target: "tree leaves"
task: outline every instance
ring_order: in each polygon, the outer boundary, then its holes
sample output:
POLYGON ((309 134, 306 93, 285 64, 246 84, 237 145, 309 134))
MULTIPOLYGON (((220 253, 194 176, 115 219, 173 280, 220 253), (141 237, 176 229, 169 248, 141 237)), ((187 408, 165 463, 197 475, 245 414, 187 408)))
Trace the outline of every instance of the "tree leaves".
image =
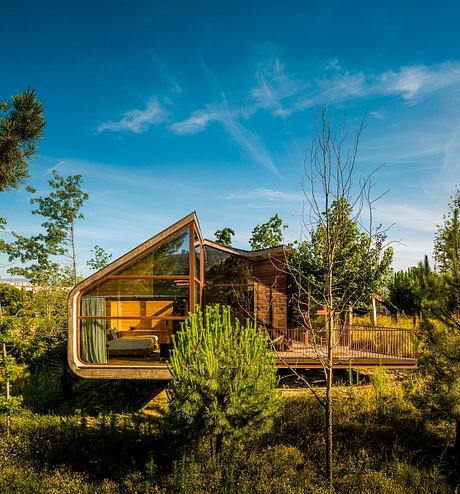
POLYGON ((37 152, 36 141, 42 137, 45 124, 43 113, 43 105, 37 100, 35 91, 29 89, 13 97, 11 103, 1 102, 0 109, 4 114, 0 116, 0 191, 6 191, 12 188, 17 188, 21 182, 29 176, 28 169, 28 162, 37 152))
POLYGON ((253 251, 267 248, 280 246, 283 242, 283 230, 287 228, 287 225, 283 224, 282 219, 276 214, 265 223, 261 225, 258 225, 253 229, 251 238, 249 242, 253 251))

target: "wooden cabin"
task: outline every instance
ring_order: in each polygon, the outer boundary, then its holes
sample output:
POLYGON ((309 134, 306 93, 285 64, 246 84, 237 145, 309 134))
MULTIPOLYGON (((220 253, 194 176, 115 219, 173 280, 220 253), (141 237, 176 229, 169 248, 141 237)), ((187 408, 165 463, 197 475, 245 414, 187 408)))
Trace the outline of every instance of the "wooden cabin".
MULTIPOLYGON (((197 304, 203 306, 214 303, 230 305, 236 318, 254 317, 267 334, 278 357, 280 367, 291 365, 310 368, 320 367, 321 346, 313 346, 304 331, 296 326, 289 300, 289 277, 284 268, 284 250, 283 246, 257 251, 247 251, 224 246, 212 241, 203 239, 196 214, 192 213, 81 282, 70 293, 68 304, 68 358, 71 369, 80 377, 108 379, 166 379, 170 377, 167 365, 173 335, 197 304)), ((369 337, 369 329, 347 328, 347 338, 338 337, 335 358, 336 367, 384 365, 401 368, 414 366, 416 362, 413 355, 411 334, 401 334, 402 330, 376 334, 376 327, 369 337)))

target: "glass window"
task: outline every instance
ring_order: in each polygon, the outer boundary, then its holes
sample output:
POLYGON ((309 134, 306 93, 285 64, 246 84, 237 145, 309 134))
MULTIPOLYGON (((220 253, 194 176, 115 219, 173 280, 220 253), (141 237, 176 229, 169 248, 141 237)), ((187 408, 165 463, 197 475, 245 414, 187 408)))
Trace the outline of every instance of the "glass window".
POLYGON ((196 278, 200 278, 200 268, 201 264, 200 255, 200 246, 198 245, 197 244, 194 248, 194 259, 195 265, 194 263, 195 269, 195 276, 196 278))
POLYGON ((189 230, 187 229, 149 252, 149 253, 117 273, 117 275, 140 275, 189 275, 189 230))
POLYGON ((194 297, 195 305, 201 305, 200 294, 200 285, 199 283, 195 281, 194 286, 194 297))
POLYGON ((234 255, 206 246, 205 251, 205 279, 206 283, 252 283, 252 275, 251 262, 241 257, 234 255))
POLYGON ((107 315, 114 316, 145 316, 149 317, 174 316, 184 316, 188 314, 189 296, 189 280, 131 279, 111 279, 103 283, 82 298, 82 309, 85 298, 101 297, 105 299, 107 315))
POLYGON ((243 321, 254 315, 254 301, 253 286, 251 285, 240 287, 225 287, 213 285, 206 285, 203 292, 204 304, 217 304, 231 306, 233 315, 243 321))

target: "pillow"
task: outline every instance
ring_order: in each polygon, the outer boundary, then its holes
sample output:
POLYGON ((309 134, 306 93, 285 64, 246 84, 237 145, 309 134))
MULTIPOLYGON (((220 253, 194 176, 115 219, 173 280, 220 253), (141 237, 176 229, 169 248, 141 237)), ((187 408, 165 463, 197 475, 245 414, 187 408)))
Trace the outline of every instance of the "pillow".
POLYGON ((116 340, 118 338, 118 334, 116 330, 113 327, 109 332, 113 340, 116 340))

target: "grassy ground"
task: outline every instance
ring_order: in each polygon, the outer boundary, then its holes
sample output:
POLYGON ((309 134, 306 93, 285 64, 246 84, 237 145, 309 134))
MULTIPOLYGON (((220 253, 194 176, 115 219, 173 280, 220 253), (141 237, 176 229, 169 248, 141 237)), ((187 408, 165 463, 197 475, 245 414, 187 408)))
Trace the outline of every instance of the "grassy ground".
MULTIPOLYGON (((226 448, 219 462, 211 461, 208 441, 204 440, 193 452, 181 453, 160 431, 157 409, 167 405, 165 395, 157 388, 147 391, 155 399, 141 403, 141 408, 135 412, 129 398, 133 385, 142 389, 142 384, 110 383, 98 391, 106 396, 104 410, 98 415, 89 415, 91 406, 84 414, 69 405, 67 415, 43 415, 28 413, 13 419, 12 430, 8 437, 4 430, 0 439, 0 492, 7 494, 18 493, 215 493, 324 493, 323 413, 315 399, 305 390, 288 391, 283 395, 284 409, 271 433, 245 448, 226 448), (118 413, 110 413, 109 401, 116 398, 120 402, 114 408, 118 413)), ((349 385, 335 385, 335 492, 340 493, 454 493, 457 480, 448 449, 452 446, 454 430, 451 424, 434 420, 411 403, 401 381, 379 370, 370 384, 357 385, 352 375, 349 385)))

